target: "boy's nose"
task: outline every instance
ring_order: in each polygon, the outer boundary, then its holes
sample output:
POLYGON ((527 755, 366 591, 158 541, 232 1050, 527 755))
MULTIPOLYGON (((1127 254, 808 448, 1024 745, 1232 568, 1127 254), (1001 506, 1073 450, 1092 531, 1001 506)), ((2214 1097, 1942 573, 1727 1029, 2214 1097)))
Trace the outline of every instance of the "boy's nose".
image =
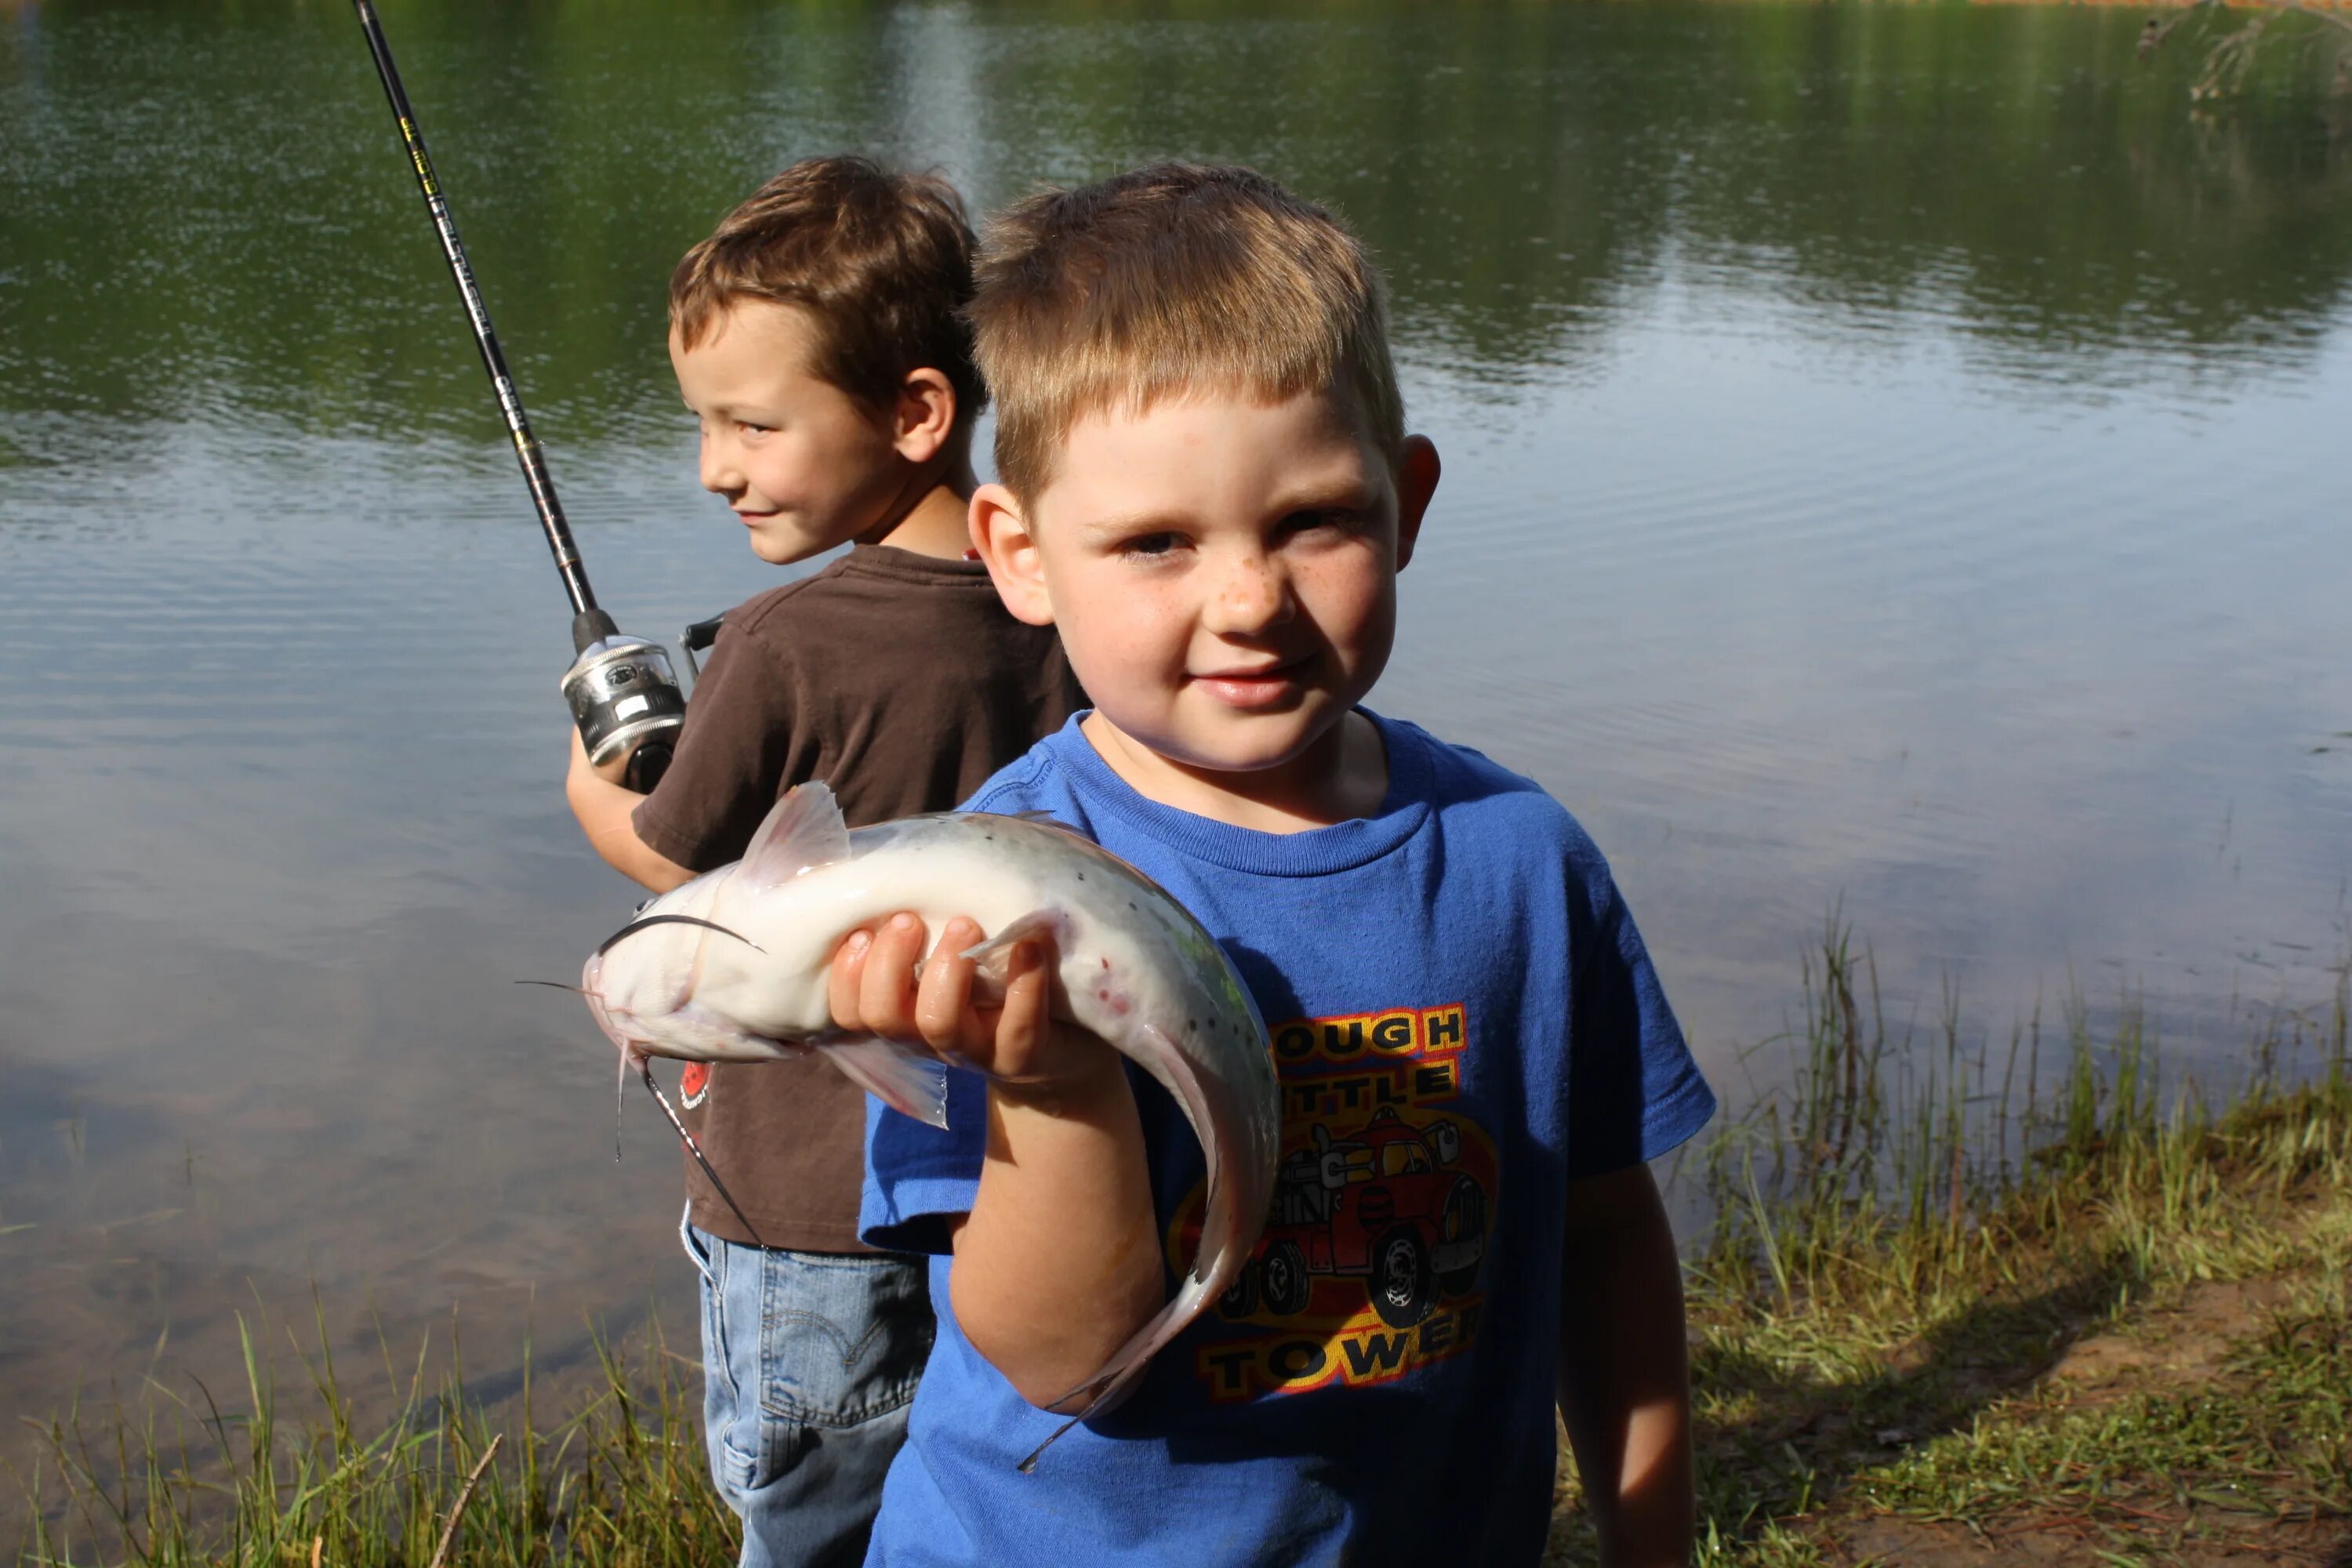
POLYGON ((698 475, 701 485, 708 490, 723 495, 730 495, 743 489, 742 476, 726 443, 705 437, 701 441, 698 457, 698 475))
POLYGON ((1286 575, 1276 563, 1260 555, 1232 562, 1211 595, 1203 618, 1209 629, 1221 634, 1244 635, 1258 632, 1288 618, 1292 600, 1286 575))

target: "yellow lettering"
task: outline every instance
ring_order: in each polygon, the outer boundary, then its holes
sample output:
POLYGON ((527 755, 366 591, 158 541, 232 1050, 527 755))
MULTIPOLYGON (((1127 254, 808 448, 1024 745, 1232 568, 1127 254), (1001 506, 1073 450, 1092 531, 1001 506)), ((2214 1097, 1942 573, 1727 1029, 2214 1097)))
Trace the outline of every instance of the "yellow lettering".
POLYGON ((1381 1323, 1369 1311, 1319 1338, 1283 1335, 1219 1342, 1203 1347, 1196 1355, 1196 1367, 1213 1400, 1230 1401, 1270 1394, 1298 1393, 1339 1383, 1352 1387, 1386 1382, 1462 1352, 1475 1341, 1483 1310, 1483 1299, 1472 1297, 1441 1310, 1412 1330, 1395 1330, 1381 1323))
POLYGON ((1467 1044, 1466 1006, 1458 1003, 1425 1009, 1393 1008, 1377 1012, 1283 1021, 1270 1030, 1275 1052, 1282 1061, 1353 1064, 1370 1055, 1396 1059, 1459 1052, 1467 1044))

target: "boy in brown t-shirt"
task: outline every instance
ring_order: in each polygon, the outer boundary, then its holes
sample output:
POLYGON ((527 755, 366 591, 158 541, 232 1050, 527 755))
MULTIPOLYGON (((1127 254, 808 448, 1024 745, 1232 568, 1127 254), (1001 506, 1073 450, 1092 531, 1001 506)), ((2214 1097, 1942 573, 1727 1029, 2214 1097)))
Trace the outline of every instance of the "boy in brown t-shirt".
MULTIPOLYGON (((767 183, 685 257, 671 278, 670 352, 683 397, 701 426, 700 479, 742 519, 754 554, 781 565, 850 542, 854 548, 816 574, 760 595, 730 611, 692 700, 671 767, 649 796, 616 783, 625 760, 593 769, 574 736, 566 797, 595 848, 616 869, 658 893, 739 857, 774 799, 803 779, 825 779, 853 826, 950 808, 1082 704, 1053 630, 1014 621, 969 547, 970 433, 985 398, 960 312, 971 292, 971 234, 953 190, 937 178, 891 175, 861 158, 801 162, 767 183)), ((856 1238, 864 1122, 863 1094, 837 1073, 809 1060, 778 1065, 689 1065, 680 1084, 690 1126, 756 1227, 751 1235, 690 1163, 683 1238, 701 1274, 707 1444, 719 1490, 745 1523, 742 1565, 858 1563, 932 1333, 923 1264, 865 1248, 856 1238)))

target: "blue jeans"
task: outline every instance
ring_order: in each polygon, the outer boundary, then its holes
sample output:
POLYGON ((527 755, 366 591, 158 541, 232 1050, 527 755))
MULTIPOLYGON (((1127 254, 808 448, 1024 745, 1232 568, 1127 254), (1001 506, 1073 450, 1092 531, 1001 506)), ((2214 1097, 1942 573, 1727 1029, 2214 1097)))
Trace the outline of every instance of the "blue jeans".
POLYGON ((706 1442, 717 1490, 745 1525, 740 1568, 806 1568, 862 1563, 886 1472, 905 1437, 908 1408, 934 1334, 924 1262, 885 1254, 835 1255, 766 1249, 726 1242, 681 1220, 681 1239, 700 1272, 706 1442))

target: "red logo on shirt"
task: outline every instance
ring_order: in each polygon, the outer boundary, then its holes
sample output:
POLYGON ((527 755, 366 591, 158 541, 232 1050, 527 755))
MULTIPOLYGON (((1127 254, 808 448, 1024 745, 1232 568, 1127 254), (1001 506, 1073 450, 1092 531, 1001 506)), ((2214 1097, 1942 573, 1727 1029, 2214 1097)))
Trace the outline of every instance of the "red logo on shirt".
POLYGON ((689 1062, 685 1066, 680 1078, 680 1091, 684 1106, 688 1109, 698 1109, 707 1100, 710 1076, 709 1064, 699 1062, 689 1062))

